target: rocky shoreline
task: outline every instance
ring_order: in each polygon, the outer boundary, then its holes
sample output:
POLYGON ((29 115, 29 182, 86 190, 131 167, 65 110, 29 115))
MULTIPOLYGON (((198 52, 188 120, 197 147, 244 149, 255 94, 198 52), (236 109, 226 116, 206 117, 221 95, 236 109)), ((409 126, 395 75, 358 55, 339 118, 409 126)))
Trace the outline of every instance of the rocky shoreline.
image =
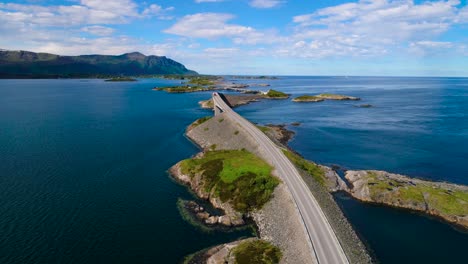
POLYGON ((398 208, 402 208, 420 212, 437 217, 449 223, 468 229, 468 186, 447 183, 422 180, 388 172, 371 170, 373 171, 347 171, 345 176, 352 187, 347 192, 360 201, 385 205, 398 208))
POLYGON ((340 100, 338 101, 349 100, 356 101, 361 100, 360 98, 351 96, 334 94, 319 94, 317 95, 304 95, 297 97, 292 100, 294 102, 320 102, 326 100, 340 100))
MULTIPOLYGON (((196 195, 203 199, 207 199, 215 207, 224 211, 223 215, 233 219, 243 219, 245 224, 246 220, 253 219, 257 227, 258 234, 261 239, 270 242, 281 249, 283 257, 280 263, 316 263, 310 254, 310 245, 303 241, 307 241, 305 231, 300 221, 300 218, 289 191, 282 182, 275 188, 270 200, 260 209, 250 213, 243 215, 235 211, 231 205, 219 201, 201 188, 197 178, 191 179, 188 175, 184 175, 181 171, 180 162, 170 169, 170 173, 180 182, 190 187, 196 195)), ((186 136, 205 151, 218 150, 234 150, 245 149, 254 154, 260 157, 255 141, 248 136, 239 125, 220 114, 214 117, 186 131, 186 136)), ((204 154, 201 153, 196 156, 204 154)))
MULTIPOLYGON (((192 191, 194 191, 199 198, 209 201, 215 208, 223 210, 224 214, 219 216, 211 215, 203 209, 198 207, 197 217, 206 224, 210 225, 219 224, 230 227, 231 226, 240 226, 245 224, 244 218, 242 214, 238 212, 233 208, 231 204, 227 203, 223 203, 219 198, 206 190, 203 185, 201 181, 200 174, 192 178, 181 171, 181 167, 179 162, 169 169, 170 174, 176 179, 182 183, 190 187, 192 191)), ((198 154, 202 156, 202 153, 198 154)))

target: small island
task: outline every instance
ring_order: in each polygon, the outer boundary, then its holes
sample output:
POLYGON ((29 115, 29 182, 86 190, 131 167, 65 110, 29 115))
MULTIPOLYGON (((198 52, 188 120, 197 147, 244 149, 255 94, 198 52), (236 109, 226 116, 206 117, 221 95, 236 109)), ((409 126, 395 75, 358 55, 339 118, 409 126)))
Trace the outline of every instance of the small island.
POLYGON ((183 82, 184 85, 174 86, 158 87, 154 87, 153 90, 158 91, 165 91, 169 93, 188 93, 195 92, 210 91, 215 89, 216 87, 215 85, 218 78, 214 76, 185 76, 183 80, 188 79, 188 82, 183 82))
POLYGON ((108 82, 134 82, 138 81, 137 79, 129 77, 114 77, 110 79, 106 79, 105 81, 108 82))
POLYGON ((337 94, 321 93, 323 94, 313 95, 304 95, 297 97, 292 100, 294 102, 320 102, 326 100, 352 100, 356 101, 357 100, 361 100, 359 99, 361 98, 344 95, 337 94))
POLYGON ((264 94, 266 98, 275 99, 285 99, 289 98, 289 95, 283 92, 271 89, 264 94))
POLYGON ((347 171, 345 176, 352 187, 348 192, 355 198, 362 201, 381 204, 423 212, 430 215, 436 216, 449 222, 468 229, 468 186, 439 182, 427 181, 382 171, 370 170, 372 171, 347 171))

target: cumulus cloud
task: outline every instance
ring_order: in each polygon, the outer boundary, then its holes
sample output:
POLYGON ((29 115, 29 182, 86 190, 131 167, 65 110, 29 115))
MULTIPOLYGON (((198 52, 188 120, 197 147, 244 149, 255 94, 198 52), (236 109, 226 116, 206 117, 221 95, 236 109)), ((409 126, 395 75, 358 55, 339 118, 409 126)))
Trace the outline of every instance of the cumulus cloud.
POLYGON ((312 13, 295 16, 292 21, 297 24, 293 38, 296 43, 302 41, 300 46, 293 46, 288 52, 302 56, 319 57, 336 55, 341 56, 347 54, 351 56, 370 56, 386 54, 396 49, 400 49, 404 46, 409 47, 411 43, 435 38, 445 32, 460 19, 461 12, 457 7, 460 1, 447 1, 425 2, 417 4, 412 1, 363 0, 355 3, 347 3, 318 10, 312 13))
POLYGON ((277 0, 253 0, 251 1, 250 1, 249 5, 256 8, 272 8, 278 6, 283 3, 283 1, 277 0))
POLYGON ((230 20, 234 19, 234 15, 223 13, 199 13, 185 16, 178 21, 172 26, 163 32, 186 37, 195 38, 216 39, 225 37, 232 39, 234 44, 251 45, 262 43, 274 43, 282 40, 274 30, 268 30, 260 31, 248 26, 233 24, 229 23, 230 20))
POLYGON ((198 14, 188 15, 179 20, 178 22, 164 32, 182 36, 200 38, 213 38, 238 36, 242 34, 246 34, 254 32, 254 28, 232 24, 225 23, 235 17, 230 14, 218 13, 196 13, 198 14))
POLYGON ((113 35, 111 34, 115 31, 113 28, 101 26, 95 25, 94 26, 90 26, 84 27, 81 29, 84 33, 85 32, 98 36, 106 36, 113 35))

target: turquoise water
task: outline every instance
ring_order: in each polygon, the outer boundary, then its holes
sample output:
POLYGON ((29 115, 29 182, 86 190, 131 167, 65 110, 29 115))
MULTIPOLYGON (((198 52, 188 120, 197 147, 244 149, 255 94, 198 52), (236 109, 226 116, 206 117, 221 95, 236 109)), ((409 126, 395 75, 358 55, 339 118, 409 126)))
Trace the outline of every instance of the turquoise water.
MULTIPOLYGON (((191 199, 191 194, 168 177, 166 170, 176 162, 197 153, 198 149, 183 136, 184 128, 197 118, 211 113, 198 107, 197 101, 209 98, 210 93, 174 94, 151 91, 151 87, 173 83, 161 80, 145 80, 135 83, 107 83, 100 80, 0 80, 0 263, 176 263, 188 254, 209 246, 251 234, 247 231, 229 233, 217 232, 205 233, 185 222, 176 209, 177 198, 191 199)), ((353 169, 380 169, 432 179, 468 184, 468 170, 464 164, 468 153, 468 79, 444 78, 380 78, 288 77, 277 80, 267 80, 273 87, 295 95, 319 92, 336 92, 362 97, 362 102, 325 102, 314 104, 299 104, 288 101, 265 101, 237 108, 242 115, 257 123, 279 123, 302 122, 301 126, 291 128, 298 133, 290 145, 308 158, 326 164, 334 164, 353 169), (358 108, 353 105, 370 102, 374 108, 358 108)), ((468 248, 468 235, 434 219, 398 210, 361 204, 340 194, 337 199, 352 223, 382 263, 460 263, 467 258, 463 249, 468 248)))

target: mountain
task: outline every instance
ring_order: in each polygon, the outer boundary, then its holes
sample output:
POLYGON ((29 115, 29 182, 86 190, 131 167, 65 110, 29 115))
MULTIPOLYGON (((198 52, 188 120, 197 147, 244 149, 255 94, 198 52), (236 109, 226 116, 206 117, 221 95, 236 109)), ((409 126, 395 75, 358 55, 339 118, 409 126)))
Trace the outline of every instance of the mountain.
POLYGON ((46 78, 89 77, 124 76, 167 74, 185 74, 190 75, 197 74, 196 72, 188 69, 183 65, 175 61, 164 56, 146 56, 138 52, 128 53, 116 56, 108 55, 95 55, 63 56, 46 53, 37 53, 26 51, 10 51, 0 49, 0 78, 46 78))

